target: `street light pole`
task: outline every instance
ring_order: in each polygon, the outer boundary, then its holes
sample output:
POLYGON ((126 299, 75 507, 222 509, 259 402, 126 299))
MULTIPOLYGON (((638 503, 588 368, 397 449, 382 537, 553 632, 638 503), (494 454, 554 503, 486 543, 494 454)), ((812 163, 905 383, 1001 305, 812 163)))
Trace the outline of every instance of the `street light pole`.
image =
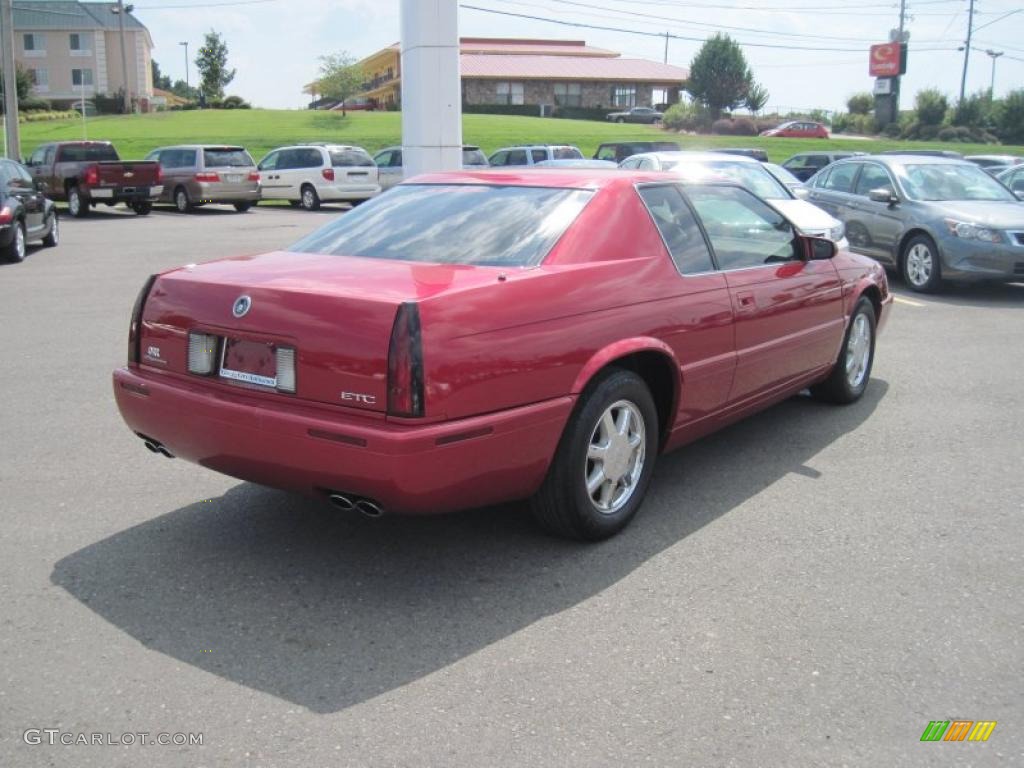
POLYGON ((985 53, 992 59, 991 76, 989 98, 990 102, 994 100, 994 88, 996 64, 997 59, 1005 53, 1002 51, 996 51, 988 48, 985 53))
POLYGON ((969 58, 971 50, 971 42, 973 23, 973 19, 975 0, 970 0, 968 22, 967 35, 964 50, 964 60, 959 98, 959 103, 963 103, 965 96, 966 81, 967 75, 969 58))
POLYGON ((125 40, 125 32, 124 19, 126 11, 132 10, 131 4, 126 9, 122 0, 117 0, 117 9, 110 9, 118 15, 119 21, 120 47, 120 53, 123 76, 123 111, 126 115, 131 112, 131 99, 129 89, 125 40))
POLYGON ((8 157, 17 161, 21 160, 20 149, 16 73, 14 54, 14 40, 12 0, 0 0, 0 24, 3 33, 1 41, 4 94, 5 150, 8 157))
POLYGON ((185 60, 185 73, 186 95, 188 94, 189 90, 189 76, 188 41, 179 42, 179 46, 184 46, 185 60))

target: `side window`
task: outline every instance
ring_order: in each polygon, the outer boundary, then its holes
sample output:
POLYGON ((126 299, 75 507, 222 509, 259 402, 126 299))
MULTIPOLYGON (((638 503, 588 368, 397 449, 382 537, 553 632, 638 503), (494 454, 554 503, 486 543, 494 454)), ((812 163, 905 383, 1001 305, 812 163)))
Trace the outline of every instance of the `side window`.
POLYGON ((795 235, 791 225, 782 215, 745 189, 729 186, 695 185, 687 189, 688 196, 702 222, 713 247, 719 267, 725 271, 789 262, 799 259, 795 235))
POLYGON ((500 151, 491 156, 489 162, 491 166, 503 166, 507 164, 508 151, 500 151))
POLYGON ((281 150, 277 163, 276 170, 288 170, 298 167, 296 163, 296 150, 281 150))
POLYGON ((623 161, 620 165, 621 168, 626 169, 638 169, 641 161, 641 159, 636 157, 630 157, 623 161))
POLYGON ((275 151, 272 152, 259 163, 258 170, 276 170, 278 161, 280 156, 280 152, 275 151))
POLYGON ((543 149, 532 149, 531 151, 532 163, 538 163, 547 160, 547 151, 543 149))
POLYGON ((373 159, 378 168, 388 167, 391 163, 392 151, 385 151, 376 154, 373 159))
POLYGON ((821 187, 825 189, 840 192, 852 192, 853 181, 856 174, 857 164, 853 163, 848 163, 834 167, 825 179, 822 180, 821 187))
POLYGON ((641 170, 654 170, 654 166, 653 161, 649 158, 644 158, 640 160, 637 168, 641 170))
POLYGON ((509 151, 505 165, 518 166, 528 165, 527 153, 525 149, 521 149, 517 150, 513 150, 509 151))
POLYGON ((32 175, 24 167, 19 164, 12 164, 17 176, 24 182, 26 186, 30 188, 33 186, 34 182, 32 175))
POLYGON ((856 184, 855 194, 866 197, 872 190, 880 188, 887 188, 894 191, 894 187, 891 179, 887 171, 880 166, 870 163, 863 164, 861 172, 856 184))
POLYGON ((707 244, 692 212, 677 187, 669 185, 641 187, 639 192, 667 247, 671 257, 677 268, 684 275, 713 271, 714 267, 707 244))
POLYGON ((160 162, 160 150, 153 150, 145 156, 144 160, 151 161, 160 162))
POLYGON ((29 164, 34 166, 43 165, 47 147, 41 146, 36 149, 32 154, 29 161, 29 164))
POLYGON ((807 166, 816 169, 820 169, 830 164, 829 156, 823 155, 813 155, 807 157, 807 166))
POLYGON ((392 154, 390 166, 398 168, 402 168, 403 164, 403 150, 395 150, 392 154))
POLYGON ((49 165, 53 164, 56 156, 56 147, 53 145, 51 145, 46 148, 44 159, 44 164, 49 165))
POLYGON ((615 147, 607 146, 603 146, 599 148, 596 159, 613 161, 617 160, 615 147))
POLYGON ((307 168, 316 168, 324 165, 323 155, 319 149, 310 148, 299 151, 302 167, 307 168))

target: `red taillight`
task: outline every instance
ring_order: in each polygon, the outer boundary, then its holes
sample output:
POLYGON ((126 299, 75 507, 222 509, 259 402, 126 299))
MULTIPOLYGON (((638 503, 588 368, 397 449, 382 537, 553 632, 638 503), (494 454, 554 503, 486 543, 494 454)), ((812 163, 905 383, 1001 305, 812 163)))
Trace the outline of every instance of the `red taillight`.
POLYGON ((215 172, 201 172, 195 174, 195 180, 199 182, 219 182, 220 180, 219 174, 215 172))
POLYGON ((259 173, 254 171, 249 173, 248 177, 248 181, 253 182, 258 182, 262 179, 259 173))
POLYGON ((86 168, 84 172, 84 181, 87 186, 95 186, 99 184, 99 171, 98 167, 93 165, 86 168))
POLYGON ((158 163, 156 167, 155 183, 159 185, 163 183, 163 177, 162 166, 158 163))
POLYGON ((143 311, 146 300, 158 275, 150 275, 138 296, 132 310, 129 333, 129 341, 128 362, 134 364, 140 363, 141 357, 141 324, 143 311))
POLYGON ((10 206, 4 205, 0 211, 0 224, 8 224, 13 220, 14 214, 13 210, 10 206))
POLYGON ((388 413, 395 416, 412 417, 422 417, 424 413, 424 381, 422 343, 418 304, 408 302, 400 305, 396 317, 391 335, 388 358, 388 413))
POLYGON ((335 181, 335 172, 333 168, 324 168, 322 171, 322 175, 325 180, 330 181, 335 181))

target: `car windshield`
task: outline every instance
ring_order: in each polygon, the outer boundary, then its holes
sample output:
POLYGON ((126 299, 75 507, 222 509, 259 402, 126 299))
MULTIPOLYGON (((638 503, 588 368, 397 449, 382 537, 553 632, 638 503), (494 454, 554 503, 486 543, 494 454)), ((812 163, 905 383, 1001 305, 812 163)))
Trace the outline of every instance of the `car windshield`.
POLYGON ((244 167, 253 166, 254 162, 248 153, 243 148, 212 148, 204 149, 204 164, 206 168, 217 167, 244 167))
MULTIPOLYGON (((713 171, 714 176, 734 181, 763 199, 791 199, 792 195, 788 191, 785 186, 759 163, 723 161, 708 161, 702 160, 698 163, 692 163, 693 167, 697 167, 713 171)), ((684 161, 675 162, 672 166, 667 166, 663 160, 663 168, 673 167, 679 170, 686 166, 691 164, 684 161)))
POLYGON ((435 263, 525 267, 539 264, 594 194, 589 190, 537 187, 482 185, 432 185, 413 184, 399 186, 346 214, 292 246, 290 251, 435 263))
POLYGON ((331 161, 333 167, 365 167, 374 165, 373 159, 363 149, 355 148, 341 150, 329 150, 331 161))
POLYGON ((483 152, 480 149, 477 148, 473 149, 463 149, 462 154, 462 162, 463 166, 473 166, 475 165, 484 166, 488 165, 487 159, 483 152))
POLYGON ((772 163, 768 163, 763 165, 768 171, 780 181, 785 184, 794 184, 799 185, 803 183, 788 170, 782 166, 772 163))
POLYGON ((112 145, 70 145, 60 148, 60 160, 64 162, 109 161, 118 161, 118 156, 112 145))
POLYGON ((582 153, 574 147, 554 147, 552 150, 552 159, 582 159, 583 157, 582 153))
POLYGON ((936 164, 902 165, 900 176, 907 195, 913 199, 921 201, 1016 201, 1016 197, 1005 187, 976 165, 970 164, 936 164))

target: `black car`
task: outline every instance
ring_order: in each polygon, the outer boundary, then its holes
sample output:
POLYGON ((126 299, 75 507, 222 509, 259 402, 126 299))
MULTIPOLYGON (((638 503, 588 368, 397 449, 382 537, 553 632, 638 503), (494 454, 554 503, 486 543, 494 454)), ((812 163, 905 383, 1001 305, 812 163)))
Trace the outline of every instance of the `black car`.
POLYGON ((678 151, 682 148, 676 141, 629 141, 625 142, 610 142, 600 144, 592 159, 611 161, 617 163, 633 155, 650 152, 667 151, 678 151))
POLYGON ((56 246, 60 237, 55 204, 36 189, 32 176, 24 166, 11 160, 0 159, 0 257, 9 261, 20 262, 26 257, 27 242, 39 240, 46 246, 56 246))

